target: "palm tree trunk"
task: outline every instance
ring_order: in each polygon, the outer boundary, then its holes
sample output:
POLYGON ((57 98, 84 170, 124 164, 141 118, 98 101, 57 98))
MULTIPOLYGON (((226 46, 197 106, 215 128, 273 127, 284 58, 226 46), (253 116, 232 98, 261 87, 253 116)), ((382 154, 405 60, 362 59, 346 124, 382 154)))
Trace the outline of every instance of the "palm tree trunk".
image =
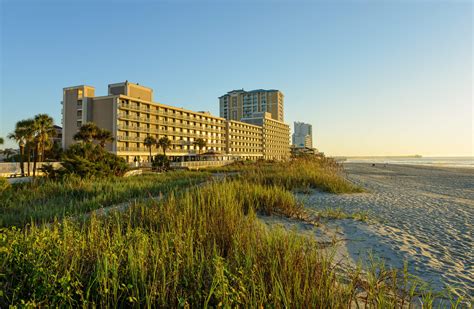
POLYGON ((39 145, 40 144, 36 143, 34 154, 33 169, 33 179, 36 175, 36 167, 38 159, 39 145))
POLYGON ((149 161, 151 167, 152 165, 152 150, 150 145, 149 150, 149 155, 150 153, 149 161))
POLYGON ((27 151, 28 159, 27 157, 28 164, 27 171, 27 175, 30 176, 30 172, 31 156, 31 151, 30 146, 27 147, 27 151))
POLYGON ((23 177, 25 173, 24 172, 24 146, 20 146, 20 162, 21 176, 23 177))

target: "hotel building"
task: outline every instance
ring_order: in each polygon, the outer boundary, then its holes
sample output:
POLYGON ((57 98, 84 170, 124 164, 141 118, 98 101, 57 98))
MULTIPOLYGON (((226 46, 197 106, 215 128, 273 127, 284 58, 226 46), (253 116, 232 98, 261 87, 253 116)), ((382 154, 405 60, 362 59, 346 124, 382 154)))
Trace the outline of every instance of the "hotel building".
POLYGON ((228 120, 235 120, 240 121, 244 118, 251 118, 254 113, 268 112, 271 118, 283 122, 284 120, 284 113, 283 109, 284 103, 284 94, 278 90, 263 90, 263 89, 248 91, 240 90, 233 90, 224 95, 219 97, 220 109, 220 116, 228 120))
MULTIPOLYGON (((94 87, 84 85, 73 87, 63 88, 63 125, 62 144, 65 149, 75 142, 73 136, 84 123, 93 122, 99 127, 111 131, 115 140, 106 146, 108 150, 124 158, 129 162, 133 162, 137 158, 142 162, 147 162, 149 158, 149 150, 143 143, 146 136, 152 136, 157 139, 167 136, 172 142, 172 146, 166 152, 168 156, 187 158, 197 155, 200 150, 192 144, 196 139, 201 138, 205 140, 207 144, 203 152, 225 155, 235 158, 244 158, 255 159, 260 158, 281 160, 288 158, 290 153, 289 142, 289 127, 285 124, 271 119, 271 114, 263 113, 259 122, 257 115, 252 114, 250 120, 245 122, 229 120, 203 112, 196 112, 162 104, 153 101, 153 89, 125 81, 127 82, 108 85, 108 94, 104 96, 96 96, 94 87), (286 150, 280 149, 283 134, 286 134, 286 150)), ((163 151, 154 147, 152 150, 153 154, 163 151)))

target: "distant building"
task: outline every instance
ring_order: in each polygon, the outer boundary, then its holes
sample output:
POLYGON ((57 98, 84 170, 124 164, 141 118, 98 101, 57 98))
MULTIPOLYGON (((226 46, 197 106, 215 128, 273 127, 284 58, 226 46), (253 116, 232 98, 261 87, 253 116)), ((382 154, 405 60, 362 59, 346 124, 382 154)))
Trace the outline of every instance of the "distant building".
POLYGON ((51 138, 53 143, 57 143, 60 147, 62 144, 62 127, 55 125, 54 124, 55 136, 51 138))
POLYGON ((298 147, 313 148, 313 144, 312 125, 310 124, 305 123, 301 122, 294 122, 294 132, 292 138, 292 143, 294 147, 298 147))
POLYGON ((244 118, 250 118, 255 113, 259 113, 266 112, 270 114, 270 118, 282 122, 284 121, 284 96, 282 92, 278 90, 267 90, 261 89, 249 91, 242 90, 233 90, 224 95, 219 97, 220 107, 220 117, 230 120, 240 121, 244 118))

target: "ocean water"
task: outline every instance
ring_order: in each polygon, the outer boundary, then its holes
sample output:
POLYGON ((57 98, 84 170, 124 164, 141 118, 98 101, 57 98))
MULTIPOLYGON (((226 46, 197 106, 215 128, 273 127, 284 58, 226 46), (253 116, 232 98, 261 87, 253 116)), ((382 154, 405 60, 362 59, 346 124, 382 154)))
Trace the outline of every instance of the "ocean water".
POLYGON ((418 158, 412 157, 375 157, 369 158, 347 158, 343 163, 364 163, 387 164, 416 165, 443 167, 470 168, 474 168, 474 157, 422 157, 418 158))

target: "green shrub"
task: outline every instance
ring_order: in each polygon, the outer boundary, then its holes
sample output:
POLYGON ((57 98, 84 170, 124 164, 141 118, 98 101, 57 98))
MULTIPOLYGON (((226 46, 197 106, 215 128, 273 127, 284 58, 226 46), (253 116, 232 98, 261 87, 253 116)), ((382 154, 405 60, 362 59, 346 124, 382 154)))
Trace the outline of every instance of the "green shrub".
POLYGON ((89 177, 123 176, 129 167, 125 160, 112 153, 109 152, 99 145, 95 145, 91 143, 78 143, 69 147, 69 148, 62 156, 62 168, 59 173, 63 175, 74 174, 82 178, 89 177))
POLYGON ((162 154, 159 154, 155 156, 153 161, 152 164, 153 169, 159 171, 168 171, 170 168, 170 162, 167 156, 166 156, 162 154))
POLYGON ((5 190, 6 190, 11 187, 11 186, 7 179, 2 177, 0 177, 0 192, 4 191, 5 190))

